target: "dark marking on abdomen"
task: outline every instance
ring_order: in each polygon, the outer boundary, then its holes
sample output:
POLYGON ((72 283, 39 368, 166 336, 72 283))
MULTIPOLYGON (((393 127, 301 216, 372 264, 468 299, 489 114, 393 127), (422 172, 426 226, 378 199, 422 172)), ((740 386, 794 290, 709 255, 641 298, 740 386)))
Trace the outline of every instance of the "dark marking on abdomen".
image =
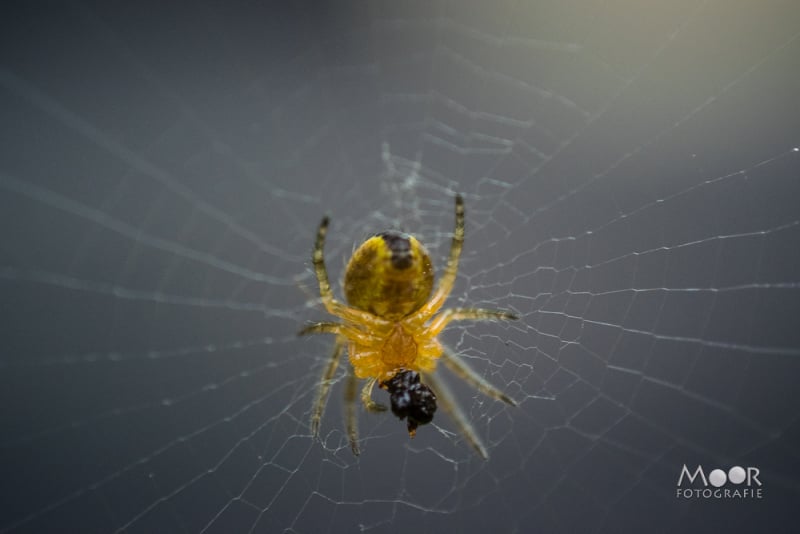
POLYGON ((411 245, 408 235, 397 231, 388 231, 376 234, 383 239, 392 253, 391 258, 392 266, 398 270, 404 270, 410 267, 413 261, 413 256, 411 252, 411 245))

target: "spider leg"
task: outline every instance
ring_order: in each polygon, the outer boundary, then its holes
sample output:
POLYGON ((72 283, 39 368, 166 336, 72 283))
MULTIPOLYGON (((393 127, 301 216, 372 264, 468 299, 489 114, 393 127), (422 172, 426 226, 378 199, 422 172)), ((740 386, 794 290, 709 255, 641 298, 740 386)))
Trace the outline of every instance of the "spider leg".
POLYGON ((414 318, 423 322, 441 308, 452 290, 456 279, 460 255, 463 247, 465 232, 465 211, 463 197, 458 193, 455 198, 455 227, 450 249, 448 260, 439 283, 434 293, 428 301, 418 311, 414 313, 414 318))
POLYGON ((320 293, 323 303, 328 307, 330 303, 335 300, 333 294, 329 281, 324 259, 324 245, 329 223, 329 219, 326 215, 322 220, 318 229, 312 259, 316 275, 319 285, 320 293))
POLYGON ((374 386, 377 381, 377 378, 370 378, 367 382, 361 392, 361 400, 367 411, 372 412, 382 412, 388 410, 385 405, 375 402, 371 397, 371 393, 374 386))
POLYGON ((512 320, 519 319, 514 313, 501 310, 495 310, 472 308, 452 308, 446 310, 436 317, 430 324, 427 329, 431 336, 437 336, 451 321, 466 320, 485 320, 489 319, 512 320))
POLYGON ((432 374, 425 374, 425 380, 428 385, 435 393, 439 404, 455 423, 459 433, 463 435, 474 449, 484 460, 488 460, 488 452, 469 421, 463 412, 453 399, 453 396, 449 389, 446 385, 432 374))
POLYGON ((353 326, 348 325, 344 323, 337 323, 321 322, 319 323, 311 323, 299 331, 296 335, 303 336, 317 334, 335 334, 344 338, 341 343, 350 342, 362 345, 370 346, 375 343, 375 336, 361 330, 353 326))
POLYGON ((344 342, 343 338, 339 336, 336 340, 330 360, 320 380, 315 400, 312 409, 312 413, 310 421, 311 431, 314 438, 318 438, 321 418, 324 411, 333 377, 338 366, 344 347, 344 342))
POLYGON ((348 375, 344 396, 345 406, 345 423, 349 439, 352 452, 356 456, 360 455, 360 450, 358 444, 358 432, 356 406, 355 402, 357 386, 357 377, 351 371, 348 375))
POLYGON ((442 358, 446 366, 460 378, 482 393, 497 400, 500 400, 512 406, 517 406, 517 403, 502 391, 490 383, 477 373, 460 357, 447 348, 443 348, 442 358))
POLYGON ((323 322, 318 323, 313 323, 306 326, 297 333, 297 336, 303 336, 317 334, 337 334, 341 333, 341 328, 343 325, 339 323, 323 322))
POLYGON ((312 255, 312 260, 316 277, 318 281, 321 301, 328 312, 349 322, 361 323, 372 328, 385 326, 386 322, 365 311, 350 307, 335 299, 330 284, 324 259, 324 246, 330 219, 325 215, 319 226, 312 255))

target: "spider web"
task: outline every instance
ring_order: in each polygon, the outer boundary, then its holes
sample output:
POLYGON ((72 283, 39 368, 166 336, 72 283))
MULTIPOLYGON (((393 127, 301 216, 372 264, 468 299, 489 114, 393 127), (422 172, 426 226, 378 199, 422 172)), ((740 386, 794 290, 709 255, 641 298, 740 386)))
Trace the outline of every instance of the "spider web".
POLYGON ((794 387, 800 372, 798 274, 800 270, 800 116, 797 111, 800 17, 793 2, 719 2, 379 2, 238 9, 202 6, 190 11, 162 6, 156 13, 138 4, 51 6, 48 12, 4 3, 0 69, 3 144, 0 168, 2 252, 2 495, 0 532, 339 532, 352 531, 465 532, 670 531, 790 529, 800 487, 798 411, 794 387), (314 391, 333 344, 329 337, 295 338, 307 321, 324 319, 309 259, 315 229, 324 212, 333 218, 325 253, 332 279, 339 280, 352 248, 373 232, 397 227, 421 237, 441 269, 449 246, 454 192, 466 196, 467 238, 457 283, 447 305, 511 309, 521 321, 452 325, 442 337, 477 370, 521 404, 508 409, 442 372, 491 454, 482 462, 442 416, 411 440, 395 417, 359 413, 362 456, 351 456, 341 418, 344 368, 337 376, 317 443, 310 439, 308 420, 314 391), (759 466, 765 495, 760 500, 676 500, 676 482, 681 465, 759 466))

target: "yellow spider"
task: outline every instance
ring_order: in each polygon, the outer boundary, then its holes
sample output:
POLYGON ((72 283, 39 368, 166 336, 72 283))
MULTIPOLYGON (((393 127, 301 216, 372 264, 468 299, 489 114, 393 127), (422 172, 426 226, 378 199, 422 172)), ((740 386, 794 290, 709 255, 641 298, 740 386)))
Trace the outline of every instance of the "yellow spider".
POLYGON ((452 400, 449 390, 432 374, 439 358, 458 376, 486 395, 515 406, 513 400, 473 371, 463 360, 440 343, 436 337, 453 320, 516 319, 515 315, 504 311, 468 308, 449 308, 436 315, 453 288, 465 234, 465 212, 462 196, 455 197, 455 228, 448 260, 441 280, 433 293, 434 270, 428 252, 415 237, 398 231, 387 231, 369 238, 355 251, 346 268, 343 288, 349 306, 334 299, 325 265, 323 251, 329 220, 324 216, 319 227, 312 258, 322 301, 327 311, 343 321, 314 323, 301 330, 298 335, 326 333, 337 335, 333 353, 320 381, 311 414, 310 426, 314 438, 318 437, 320 424, 333 378, 346 344, 352 369, 345 386, 346 426, 353 454, 359 454, 355 401, 358 379, 368 379, 359 396, 369 412, 385 411, 386 407, 372 400, 371 393, 376 383, 390 393, 392 412, 401 419, 406 419, 410 437, 414 437, 417 426, 431 422, 438 401, 454 421, 457 427, 481 457, 488 458, 486 449, 463 413, 452 400), (420 381, 420 373, 427 384, 420 381))

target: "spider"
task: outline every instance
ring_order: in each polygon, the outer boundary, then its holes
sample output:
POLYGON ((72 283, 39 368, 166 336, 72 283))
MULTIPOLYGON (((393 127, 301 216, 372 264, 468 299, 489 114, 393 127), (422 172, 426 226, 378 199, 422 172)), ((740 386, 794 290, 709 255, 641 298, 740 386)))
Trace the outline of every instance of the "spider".
POLYGON ((302 329, 297 335, 332 334, 336 336, 332 355, 320 379, 310 418, 311 433, 318 439, 320 424, 332 382, 343 352, 347 348, 351 369, 345 387, 345 424, 352 452, 359 455, 356 403, 357 379, 367 379, 359 398, 368 412, 383 412, 387 407, 372 400, 372 391, 376 383, 390 394, 392 412, 400 419, 407 419, 408 434, 413 438, 419 425, 431 422, 439 402, 474 449, 484 459, 488 458, 487 450, 445 385, 433 373, 439 359, 455 374, 485 395, 512 405, 517 403, 471 369, 461 358, 439 342, 437 337, 451 321, 496 319, 513 320, 517 316, 507 311, 470 308, 449 308, 438 313, 454 286, 465 233, 465 213, 463 197, 455 195, 455 228, 444 272, 434 292, 434 270, 428 252, 415 237, 398 231, 386 231, 370 237, 356 249, 347 265, 344 278, 344 291, 348 305, 338 301, 333 294, 326 269, 323 250, 329 223, 327 216, 322 219, 318 229, 312 259, 322 302, 327 312, 343 321, 313 323, 302 329))

